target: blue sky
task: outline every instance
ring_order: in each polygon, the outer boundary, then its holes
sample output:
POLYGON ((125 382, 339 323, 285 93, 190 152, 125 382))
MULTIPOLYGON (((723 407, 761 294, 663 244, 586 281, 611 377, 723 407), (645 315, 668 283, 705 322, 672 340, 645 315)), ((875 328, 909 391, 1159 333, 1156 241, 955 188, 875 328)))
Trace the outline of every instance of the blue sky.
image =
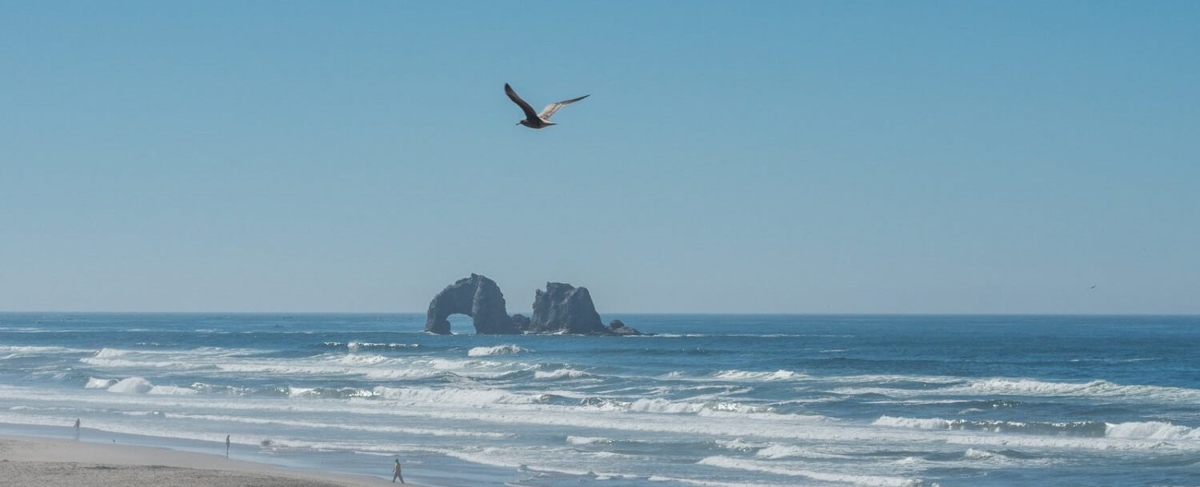
POLYGON ((1200 4, 1193 2, 657 2, 4 2, 0 14, 0 310, 125 311, 422 311, 440 288, 475 271, 498 281, 513 313, 530 309, 534 290, 553 280, 588 286, 601 312, 994 313, 1200 313, 1200 4), (588 93, 591 97, 556 114, 557 126, 537 131, 514 125, 522 114, 502 93, 506 81, 535 106, 588 93))

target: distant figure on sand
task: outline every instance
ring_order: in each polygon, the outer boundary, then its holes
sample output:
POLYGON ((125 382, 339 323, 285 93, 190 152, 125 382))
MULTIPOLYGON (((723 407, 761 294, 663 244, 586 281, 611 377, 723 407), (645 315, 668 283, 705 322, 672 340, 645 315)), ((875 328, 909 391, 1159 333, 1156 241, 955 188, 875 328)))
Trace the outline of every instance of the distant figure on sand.
POLYGON ((77 418, 77 419, 74 424, 73 429, 74 427, 74 435, 76 440, 80 440, 80 434, 81 424, 80 419, 77 418))
POLYGON ((405 483, 401 473, 402 471, 401 465, 398 459, 396 459, 394 465, 393 469, 394 475, 392 481, 394 484, 399 477, 400 483, 405 483))
POLYGON ((229 458, 230 446, 231 444, 230 439, 230 435, 227 435, 226 440, 226 457, 229 458))

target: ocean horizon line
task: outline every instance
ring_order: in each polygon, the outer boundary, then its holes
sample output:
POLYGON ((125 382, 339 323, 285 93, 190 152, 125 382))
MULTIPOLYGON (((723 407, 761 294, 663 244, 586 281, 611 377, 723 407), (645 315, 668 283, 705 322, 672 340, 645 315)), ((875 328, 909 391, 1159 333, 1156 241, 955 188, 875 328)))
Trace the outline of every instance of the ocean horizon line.
MULTIPOLYGON (((1138 312, 1104 313, 1044 312, 783 312, 723 311, 717 312, 695 311, 612 311, 600 315, 689 316, 780 316, 817 317, 821 316, 840 317, 920 317, 924 316, 937 317, 1087 317, 1200 317, 1200 313, 1138 312)), ((41 314, 76 315, 237 315, 254 316, 273 315, 296 316, 351 316, 424 315, 426 311, 251 311, 244 310, 232 311, 217 310, 209 311, 160 310, 0 310, 0 314, 24 315, 41 314)), ((531 310, 520 310, 512 314, 531 315, 531 310)))

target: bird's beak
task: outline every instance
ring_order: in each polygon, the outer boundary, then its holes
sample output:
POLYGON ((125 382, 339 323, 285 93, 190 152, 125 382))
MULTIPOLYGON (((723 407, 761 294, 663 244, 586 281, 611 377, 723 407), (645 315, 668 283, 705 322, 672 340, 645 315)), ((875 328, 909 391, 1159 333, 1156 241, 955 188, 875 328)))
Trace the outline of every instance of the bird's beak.
POLYGON ((522 123, 518 122, 514 125, 519 125, 522 123))

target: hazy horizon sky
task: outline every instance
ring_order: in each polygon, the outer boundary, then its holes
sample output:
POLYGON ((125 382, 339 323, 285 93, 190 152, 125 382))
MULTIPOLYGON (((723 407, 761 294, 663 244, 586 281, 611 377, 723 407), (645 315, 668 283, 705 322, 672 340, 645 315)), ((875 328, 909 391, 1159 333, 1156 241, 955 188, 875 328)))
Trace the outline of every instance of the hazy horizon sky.
POLYGON ((1194 2, 360 2, 126 2, 3 2, 0 18, 0 311, 424 311, 434 293, 474 271, 498 281, 512 313, 529 311, 535 290, 551 280, 589 287, 600 314, 639 312, 868 313, 1200 313, 1200 7, 1194 2), (538 131, 514 125, 523 115, 502 93, 506 81, 534 106, 590 93, 554 116, 559 125, 538 131))

